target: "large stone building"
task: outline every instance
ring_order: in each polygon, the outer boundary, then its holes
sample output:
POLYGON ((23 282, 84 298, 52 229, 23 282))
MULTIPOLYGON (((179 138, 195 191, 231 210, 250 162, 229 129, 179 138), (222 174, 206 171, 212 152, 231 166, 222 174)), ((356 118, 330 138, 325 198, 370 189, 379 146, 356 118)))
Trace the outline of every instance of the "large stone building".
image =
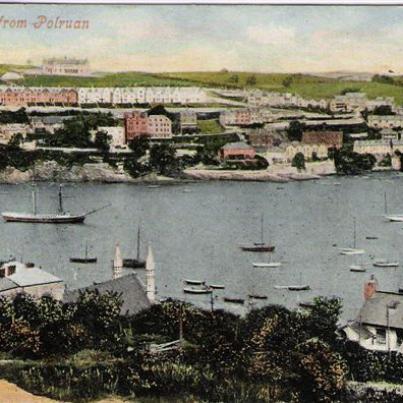
POLYGON ((365 93, 357 92, 348 92, 343 95, 337 95, 329 102, 329 107, 332 112, 351 112, 363 110, 365 109, 368 101, 367 97, 365 93))
POLYGON ((69 58, 65 57, 63 58, 51 58, 43 60, 41 72, 46 75, 55 75, 82 76, 87 76, 91 75, 89 64, 87 59, 81 59, 69 58))
POLYGON ((164 115, 152 115, 148 116, 147 113, 135 111, 130 113, 125 114, 124 120, 125 124, 125 141, 127 142, 137 137, 146 136, 156 139, 164 139, 172 137, 172 124, 170 119, 164 115))
POLYGON ((27 264, 13 260, 2 264, 0 267, 0 295, 12 297, 20 293, 27 293, 35 298, 39 298, 45 295, 49 295, 59 300, 62 300, 65 288, 63 281, 59 278, 39 268, 32 264, 27 263, 27 264))
POLYGON ((340 149, 343 144, 343 131, 304 131, 302 137, 302 143, 312 145, 324 145, 329 148, 333 148, 340 149))
POLYGON ((243 142, 236 142, 232 143, 228 143, 219 149, 219 157, 222 161, 229 160, 251 160, 255 158, 256 154, 255 149, 251 146, 243 142))

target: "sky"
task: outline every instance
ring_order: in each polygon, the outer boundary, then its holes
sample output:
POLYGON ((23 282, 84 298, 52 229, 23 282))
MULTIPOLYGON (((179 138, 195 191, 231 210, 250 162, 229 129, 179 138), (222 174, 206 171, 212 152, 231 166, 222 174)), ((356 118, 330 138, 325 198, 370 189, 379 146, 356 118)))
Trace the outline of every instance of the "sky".
POLYGON ((265 72, 316 72, 349 71, 380 73, 390 70, 403 74, 403 6, 330 6, 202 5, 20 5, 1 4, 0 9, 0 63, 25 64, 28 60, 35 64, 40 64, 43 58, 62 56, 88 58, 92 69, 96 71, 147 71, 151 72, 227 70, 265 72), (84 30, 48 29, 44 25, 37 29, 32 26, 42 14, 49 21, 57 18, 68 20, 89 20, 89 29, 84 30), (12 28, 4 25, 4 19, 27 19, 27 28, 12 28))

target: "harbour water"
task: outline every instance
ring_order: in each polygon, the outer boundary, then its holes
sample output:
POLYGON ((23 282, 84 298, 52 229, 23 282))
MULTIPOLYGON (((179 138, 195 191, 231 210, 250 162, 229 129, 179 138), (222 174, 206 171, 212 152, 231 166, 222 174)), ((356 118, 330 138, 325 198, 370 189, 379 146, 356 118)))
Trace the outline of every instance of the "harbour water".
MULTIPOLYGON (((90 183, 66 184, 64 190, 66 209, 76 213, 88 211, 110 202, 112 206, 88 217, 83 225, 65 225, 10 223, 0 222, 1 259, 11 255, 41 265, 44 269, 61 277, 71 289, 110 279, 115 242, 119 241, 124 257, 135 257, 137 226, 141 225, 141 253, 144 258, 147 244, 151 244, 155 256, 158 293, 160 297, 179 297, 206 307, 210 306, 210 296, 183 295, 182 280, 186 278, 205 280, 209 283, 224 284, 227 289, 215 291, 215 307, 224 307, 242 313, 249 305, 242 307, 223 302, 222 296, 246 298, 248 294, 263 294, 269 296, 267 300, 257 302, 257 306, 269 303, 281 304, 291 308, 318 295, 343 297, 343 319, 353 318, 361 305, 363 283, 372 273, 377 277, 381 289, 395 291, 403 284, 403 223, 389 223, 384 218, 384 193, 386 192, 389 213, 403 214, 403 177, 398 174, 372 174, 367 177, 330 177, 315 181, 285 183, 207 182, 158 186, 90 183), (260 240, 260 216, 264 213, 265 240, 277 247, 271 259, 284 262, 280 268, 253 268, 252 263, 270 260, 270 254, 241 252, 239 245, 260 240), (354 217, 357 229, 357 247, 367 250, 364 256, 341 256, 337 247, 352 247, 354 217), (88 254, 98 256, 98 263, 91 265, 70 264, 69 257, 84 254, 85 241, 92 247, 88 254), (376 268, 372 266, 374 260, 382 258, 401 261, 402 268, 376 268), (298 283, 310 284, 311 291, 292 292, 282 289, 274 289, 274 285, 286 285, 298 283), (367 266, 367 273, 351 273, 348 266, 358 263, 367 266)), ((31 211, 31 184, 0 186, 0 206, 2 211, 31 211)), ((58 183, 40 183, 34 185, 38 192, 38 212, 56 212, 58 183)), ((143 277, 143 272, 138 270, 139 276, 143 277)))

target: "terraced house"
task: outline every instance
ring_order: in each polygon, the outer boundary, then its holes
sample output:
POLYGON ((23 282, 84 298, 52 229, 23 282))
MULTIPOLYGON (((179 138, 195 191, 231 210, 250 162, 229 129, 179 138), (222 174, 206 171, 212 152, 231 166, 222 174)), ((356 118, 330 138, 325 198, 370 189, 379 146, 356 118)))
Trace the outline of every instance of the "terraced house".
POLYGON ((149 116, 143 112, 134 111, 130 113, 125 114, 124 118, 125 126, 125 140, 127 142, 137 137, 146 136, 156 139, 164 139, 172 137, 172 124, 170 119, 164 115, 151 115, 149 116))

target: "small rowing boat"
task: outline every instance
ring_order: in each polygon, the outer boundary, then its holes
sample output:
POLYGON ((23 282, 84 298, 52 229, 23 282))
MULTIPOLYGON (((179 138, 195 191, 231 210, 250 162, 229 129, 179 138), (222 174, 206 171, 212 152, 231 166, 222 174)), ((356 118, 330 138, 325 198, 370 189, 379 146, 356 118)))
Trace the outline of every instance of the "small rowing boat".
POLYGON ((199 280, 197 280, 185 279, 184 282, 185 283, 189 285, 205 285, 205 281, 199 280))
POLYGON ((280 262, 263 262, 259 263, 253 263, 253 267, 260 268, 276 268, 282 266, 282 263, 280 262))
POLYGON ((266 300, 268 299, 268 296, 264 295, 255 294, 251 294, 247 296, 251 299, 266 300))
POLYGON ((349 268, 351 272, 366 272, 366 268, 363 267, 359 265, 351 265, 349 268))
POLYGON ((244 299, 240 298, 232 297, 225 297, 223 298, 224 302, 240 304, 244 304, 244 299))
POLYGON ((225 286, 224 285, 216 284, 210 284, 209 287, 213 289, 225 289, 225 286))
POLYGON ((399 262, 379 261, 378 261, 373 264, 374 267, 385 267, 383 268, 397 267, 399 266, 399 262))
POLYGON ((202 288, 187 287, 183 288, 183 290, 184 293, 193 294, 210 294, 212 293, 212 289, 205 287, 207 288, 202 288))
POLYGON ((283 286, 277 285, 273 287, 276 289, 286 289, 290 291, 299 291, 310 290, 310 286, 306 284, 301 284, 303 285, 287 285, 283 286))

